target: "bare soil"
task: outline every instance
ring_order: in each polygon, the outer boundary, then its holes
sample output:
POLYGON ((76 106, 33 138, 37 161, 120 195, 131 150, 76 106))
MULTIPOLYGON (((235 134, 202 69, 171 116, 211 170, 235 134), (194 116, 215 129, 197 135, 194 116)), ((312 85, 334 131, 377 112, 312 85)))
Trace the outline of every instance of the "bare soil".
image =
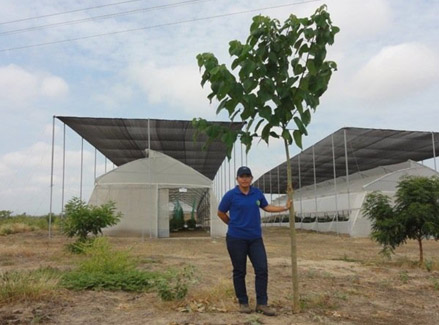
MULTIPOLYGON (((430 268, 416 266, 418 258, 418 247, 416 242, 409 242, 397 250, 390 262, 378 256, 381 247, 367 238, 353 238, 331 234, 322 234, 311 232, 298 232, 298 262, 300 277, 300 292, 302 311, 293 315, 291 305, 292 290, 291 279, 290 244, 288 228, 264 228, 264 238, 269 259, 269 304, 277 310, 277 316, 269 317, 254 313, 247 315, 239 314, 234 296, 231 275, 231 266, 223 239, 212 239, 199 233, 188 233, 182 237, 177 236, 167 239, 111 238, 111 243, 117 248, 130 250, 133 255, 139 258, 141 268, 158 270, 170 267, 193 266, 196 273, 196 281, 190 286, 188 295, 181 301, 162 302, 155 292, 139 293, 96 291, 77 292, 60 289, 35 301, 20 301, 0 306, 0 324, 164 324, 168 325, 199 324, 251 324, 439 324, 439 243, 434 241, 424 241, 424 255, 430 268)), ((65 250, 66 239, 57 233, 50 240, 45 232, 31 232, 0 237, 0 271, 27 270, 48 266, 63 269, 73 268, 76 257, 65 250)), ((254 273, 249 263, 247 279, 249 295, 254 306, 254 273)))

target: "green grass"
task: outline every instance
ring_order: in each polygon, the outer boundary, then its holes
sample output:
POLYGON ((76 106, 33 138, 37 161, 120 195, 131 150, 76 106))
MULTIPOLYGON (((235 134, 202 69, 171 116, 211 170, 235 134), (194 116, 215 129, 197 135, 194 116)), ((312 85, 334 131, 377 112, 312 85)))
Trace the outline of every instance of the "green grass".
POLYGON ((166 270, 163 272, 156 272, 140 270, 136 269, 138 262, 125 251, 116 251, 112 249, 107 239, 103 237, 98 237, 92 242, 90 246, 84 248, 85 255, 85 259, 81 260, 77 268, 63 275, 61 285, 72 290, 108 290, 113 291, 118 290, 140 292, 155 290, 163 300, 169 300, 180 299, 186 296, 188 290, 188 286, 193 279, 193 269, 187 268, 181 271, 177 270, 166 270))

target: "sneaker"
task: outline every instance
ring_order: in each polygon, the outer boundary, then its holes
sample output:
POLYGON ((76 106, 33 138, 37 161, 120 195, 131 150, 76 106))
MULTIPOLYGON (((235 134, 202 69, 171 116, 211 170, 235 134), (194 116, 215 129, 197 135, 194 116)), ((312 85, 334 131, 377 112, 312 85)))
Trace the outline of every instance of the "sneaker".
POLYGON ((252 310, 249 306, 248 304, 240 304, 239 312, 241 313, 245 313, 248 314, 252 312, 252 310))
POLYGON ((256 312, 261 313, 267 316, 275 316, 276 314, 274 310, 266 305, 257 305, 256 308, 256 312))

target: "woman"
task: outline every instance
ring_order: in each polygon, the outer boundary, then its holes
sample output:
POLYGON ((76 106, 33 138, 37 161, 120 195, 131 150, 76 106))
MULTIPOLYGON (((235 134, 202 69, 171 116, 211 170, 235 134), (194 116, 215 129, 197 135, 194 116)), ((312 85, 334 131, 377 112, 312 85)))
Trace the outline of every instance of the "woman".
POLYGON ((228 229, 226 239, 227 247, 233 267, 233 282, 236 296, 240 305, 240 312, 245 313, 251 313, 252 309, 249 306, 245 280, 246 272, 247 256, 249 257, 255 271, 256 307, 256 311, 268 316, 275 316, 274 310, 267 305, 268 299, 267 294, 268 272, 267 258, 264 244, 262 238, 260 208, 267 212, 283 212, 289 210, 291 203, 288 199, 286 207, 269 205, 262 192, 251 185, 253 178, 251 171, 248 167, 242 166, 237 171, 237 181, 238 185, 233 189, 228 191, 223 197, 218 208, 218 215, 224 223, 228 224, 228 229))

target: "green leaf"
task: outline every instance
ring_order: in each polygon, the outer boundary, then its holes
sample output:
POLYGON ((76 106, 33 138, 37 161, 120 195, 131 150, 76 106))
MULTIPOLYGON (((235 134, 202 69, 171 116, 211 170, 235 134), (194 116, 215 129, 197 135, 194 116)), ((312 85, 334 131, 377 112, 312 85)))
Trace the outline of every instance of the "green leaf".
POLYGON ((232 57, 232 55, 238 56, 241 54, 243 45, 239 41, 235 40, 234 40, 230 42, 229 43, 229 53, 232 57))
POLYGON ((269 122, 263 129, 261 133, 261 137, 267 144, 269 140, 270 133, 272 126, 269 122))
POLYGON ((280 138, 278 134, 276 132, 272 131, 270 132, 270 136, 271 136, 275 138, 280 138))
POLYGON ((256 132, 257 132, 259 128, 262 123, 263 121, 264 123, 264 119, 260 119, 262 120, 259 120, 254 130, 256 132))
POLYGON ((265 106, 260 108, 259 109, 259 115, 266 120, 270 120, 272 116, 272 112, 270 107, 269 106, 265 106))
POLYGON ((317 72, 314 62, 312 59, 308 59, 308 60, 306 65, 311 75, 315 75, 317 72))
POLYGON ((277 64, 278 63, 278 59, 277 55, 273 52, 270 52, 268 55, 269 60, 273 63, 277 64))
POLYGON ((244 90, 248 93, 252 91, 257 85, 257 81, 249 78, 250 79, 246 79, 243 83, 243 86, 244 90))
POLYGON ((229 99, 225 99, 221 101, 217 108, 216 113, 217 114, 221 113, 220 112, 225 106, 228 100, 229 99))
POLYGON ((297 146, 302 149, 302 133, 300 131, 296 130, 294 130, 293 133, 294 140, 297 146))
POLYGON ((302 121, 305 126, 309 125, 309 124, 311 120, 311 115, 310 110, 305 110, 301 115, 302 121))
POLYGON ((284 129, 281 136, 282 136, 282 138, 286 140, 288 144, 291 144, 292 142, 292 138, 290 133, 288 129, 284 129))
POLYGON ((302 74, 305 70, 305 68, 300 64, 298 63, 293 66, 293 71, 295 75, 299 75, 302 74))
POLYGON ((303 134, 308 135, 307 132, 306 128, 300 119, 296 116, 292 119, 294 119, 295 123, 298 127, 300 132, 303 134))

